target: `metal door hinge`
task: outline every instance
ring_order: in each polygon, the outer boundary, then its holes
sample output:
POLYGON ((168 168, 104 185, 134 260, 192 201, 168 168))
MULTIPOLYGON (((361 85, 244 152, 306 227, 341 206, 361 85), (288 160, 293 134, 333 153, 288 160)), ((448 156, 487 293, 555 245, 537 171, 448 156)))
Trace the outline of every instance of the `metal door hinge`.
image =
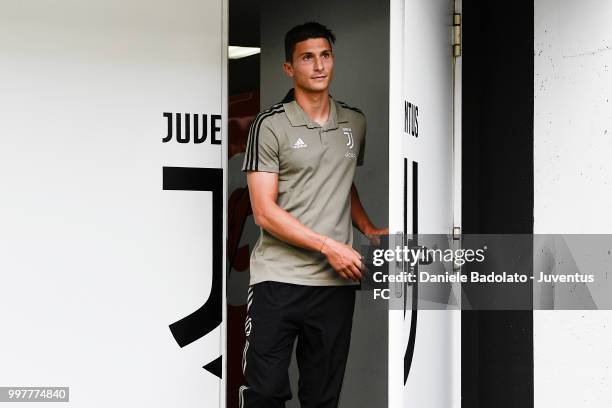
MULTIPOLYGON (((452 233, 452 241, 451 246, 452 246, 454 250, 456 250, 460 249, 462 245, 461 242, 461 227, 457 226, 453 226, 452 233)), ((453 261, 453 272, 457 272, 461 270, 461 265, 463 265, 457 261, 459 260, 455 258, 453 261)))
POLYGON ((453 226, 452 233, 452 239, 455 240, 459 240, 461 237, 461 227, 455 226, 453 226))
POLYGON ((461 38, 462 33, 461 30, 461 14, 457 13, 453 13, 453 56, 458 57, 462 55, 461 38))

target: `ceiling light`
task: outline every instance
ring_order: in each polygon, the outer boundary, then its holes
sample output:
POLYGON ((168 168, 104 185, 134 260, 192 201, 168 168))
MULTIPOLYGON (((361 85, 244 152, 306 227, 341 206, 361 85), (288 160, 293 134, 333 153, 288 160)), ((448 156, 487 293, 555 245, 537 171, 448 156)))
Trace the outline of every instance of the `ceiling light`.
POLYGON ((260 53, 260 47, 250 47, 232 46, 228 46, 228 59, 238 59, 243 58, 260 53))

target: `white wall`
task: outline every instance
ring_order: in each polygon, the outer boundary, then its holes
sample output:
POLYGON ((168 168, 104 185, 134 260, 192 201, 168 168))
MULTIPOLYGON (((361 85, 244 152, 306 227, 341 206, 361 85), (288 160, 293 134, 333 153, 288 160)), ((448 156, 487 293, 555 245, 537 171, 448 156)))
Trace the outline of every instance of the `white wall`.
POLYGON ((5 0, 0 6, 0 113, 3 133, 0 139, 0 175, 2 182, 0 220, 0 317, 3 327, 0 339, 1 386, 69 386, 71 407, 145 406, 150 407, 218 406, 221 380, 201 368, 221 354, 220 328, 181 349, 167 327, 202 306, 211 291, 212 261, 211 192, 162 190, 162 166, 222 168, 222 145, 200 144, 161 143, 167 129, 163 112, 222 114, 223 49, 222 44, 222 1, 103 0, 86 2, 70 0, 28 2, 5 0))
MULTIPOLYGON (((536 0, 534 28, 534 234, 557 233, 612 233, 612 160, 612 25, 612 3, 604 0, 587 0, 578 2, 569 0, 536 0)), ((535 407, 600 407, 612 405, 609 383, 612 373, 612 328, 610 311, 534 311, 534 345, 535 407)))

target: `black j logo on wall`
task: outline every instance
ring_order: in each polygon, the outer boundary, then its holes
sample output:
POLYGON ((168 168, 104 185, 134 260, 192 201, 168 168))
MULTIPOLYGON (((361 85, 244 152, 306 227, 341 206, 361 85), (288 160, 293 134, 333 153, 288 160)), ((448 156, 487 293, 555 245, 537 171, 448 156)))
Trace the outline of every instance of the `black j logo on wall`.
MULTIPOLYGON (((418 278, 412 287, 412 304, 411 323, 409 337, 404 356, 404 385, 405 385, 411 368, 415 349, 416 333, 418 317, 418 278)), ((412 245, 418 245, 416 238, 418 234, 418 163, 412 160, 412 232, 414 240, 412 245)), ((404 158, 404 217, 403 230, 405 237, 407 234, 408 216, 407 212, 408 204, 408 185, 409 181, 408 174, 408 159, 404 158)), ((407 307, 407 292, 408 287, 406 283, 404 285, 404 316, 405 318, 407 307)), ((418 263, 413 273, 418 277, 418 263)))
MULTIPOLYGON (((163 167, 163 190, 202 191, 212 191, 212 224, 213 228, 212 235, 213 240, 212 285, 210 296, 200 308, 187 316, 173 323, 169 326, 172 333, 179 346, 183 347, 205 336, 219 326, 222 320, 222 293, 223 221, 223 170, 218 168, 197 168, 175 167, 163 167)), ((221 356, 214 361, 203 367, 221 378, 221 356)))

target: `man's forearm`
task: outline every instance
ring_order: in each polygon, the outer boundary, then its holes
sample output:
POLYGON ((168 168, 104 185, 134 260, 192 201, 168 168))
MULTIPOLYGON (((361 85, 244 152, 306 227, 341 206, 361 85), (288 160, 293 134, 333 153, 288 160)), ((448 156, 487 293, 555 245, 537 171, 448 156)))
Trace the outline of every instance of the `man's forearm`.
POLYGON ((317 233, 304 225, 288 212, 276 204, 268 206, 256 219, 257 224, 270 233, 280 239, 293 245, 319 252, 324 242, 327 237, 317 233))
POLYGON ((357 190, 354 183, 351 188, 351 216, 353 224, 363 235, 368 234, 372 230, 376 227, 373 225, 361 203, 357 190))

